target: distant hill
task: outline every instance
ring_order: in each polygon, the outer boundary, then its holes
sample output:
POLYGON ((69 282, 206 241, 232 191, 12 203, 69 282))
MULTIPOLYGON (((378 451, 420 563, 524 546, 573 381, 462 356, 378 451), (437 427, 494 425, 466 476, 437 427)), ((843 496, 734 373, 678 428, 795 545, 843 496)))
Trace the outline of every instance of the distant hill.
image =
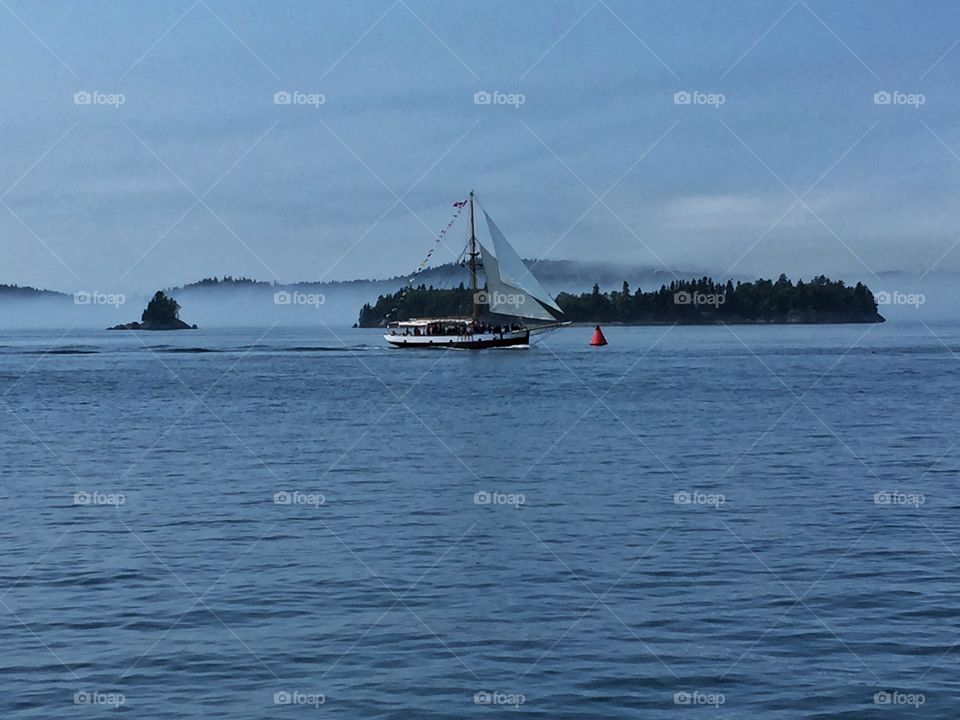
MULTIPOLYGON (((587 291, 597 284, 603 289, 618 289, 625 279, 634 287, 657 288, 681 277, 700 276, 699 272, 593 262, 562 260, 524 260, 551 293, 587 291)), ((406 285, 413 273, 386 278, 327 281, 303 281, 288 283, 275 283, 244 277, 205 278, 199 281, 165 289, 167 293, 175 295, 197 291, 301 290, 308 291, 342 289, 347 290, 369 288, 373 298, 380 294, 392 292, 406 285)), ((469 273, 466 267, 452 262, 428 268, 416 275, 415 283, 441 288, 452 288, 469 283, 469 273)), ((734 276, 733 280, 749 278, 734 276)))
MULTIPOLYGON (((658 287, 680 277, 698 276, 703 273, 686 270, 677 270, 596 262, 586 262, 566 260, 541 260, 525 259, 525 263, 548 290, 555 294, 562 291, 586 291, 597 285, 604 289, 618 289, 625 279, 635 287, 658 287)), ((469 283, 469 273, 467 268, 458 264, 447 263, 425 270, 416 276, 415 283, 450 288, 469 283)), ((376 283, 406 283, 411 275, 400 275, 384 280, 370 281, 376 283)))
MULTIPOLYGON (((603 289, 617 289, 625 279, 634 287, 656 288, 680 277, 698 276, 696 272, 592 262, 561 260, 525 260, 546 288, 553 293, 587 291, 597 284, 603 289)), ((199 292, 274 292, 278 290, 325 291, 350 290, 368 293, 372 301, 379 294, 394 292, 407 284, 411 274, 403 274, 387 278, 279 283, 244 277, 208 277, 183 285, 164 288, 165 293, 172 296, 187 295, 199 292)), ((468 284, 469 274, 466 267, 452 262, 433 267, 429 267, 416 276, 415 284, 453 288, 461 283, 468 284)), ((37 299, 42 298, 72 300, 73 294, 25 286, 0 284, 0 299, 37 299)), ((140 299, 131 295, 130 300, 140 299)))
POLYGON ((0 284, 0 300, 5 299, 35 299, 44 298, 49 299, 56 298, 69 299, 73 296, 64 293, 43 289, 39 289, 29 286, 24 286, 0 284))

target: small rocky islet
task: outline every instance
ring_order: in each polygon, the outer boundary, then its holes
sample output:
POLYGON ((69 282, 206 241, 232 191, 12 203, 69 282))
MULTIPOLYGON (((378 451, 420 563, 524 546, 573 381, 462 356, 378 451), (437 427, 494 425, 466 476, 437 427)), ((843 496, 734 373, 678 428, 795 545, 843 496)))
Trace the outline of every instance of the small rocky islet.
POLYGON ((108 330, 136 330, 159 331, 198 329, 196 324, 190 325, 179 318, 180 304, 173 298, 167 296, 163 291, 158 291, 149 302, 141 317, 141 321, 121 324, 108 328, 108 330))

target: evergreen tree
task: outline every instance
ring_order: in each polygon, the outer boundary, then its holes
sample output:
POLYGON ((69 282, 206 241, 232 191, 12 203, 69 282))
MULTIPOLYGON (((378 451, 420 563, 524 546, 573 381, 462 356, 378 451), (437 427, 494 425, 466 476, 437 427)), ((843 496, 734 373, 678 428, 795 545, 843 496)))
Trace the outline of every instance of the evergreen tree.
POLYGON ((179 318, 179 312, 181 308, 175 299, 167 296, 162 291, 158 291, 149 302, 141 317, 141 322, 161 324, 168 323, 179 318))

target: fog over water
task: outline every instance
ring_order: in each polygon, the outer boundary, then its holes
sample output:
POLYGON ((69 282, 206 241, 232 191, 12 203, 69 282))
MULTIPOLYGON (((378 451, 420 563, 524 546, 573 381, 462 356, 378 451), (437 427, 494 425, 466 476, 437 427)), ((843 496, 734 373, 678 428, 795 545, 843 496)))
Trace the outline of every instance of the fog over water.
MULTIPOLYGON (((363 303, 373 304, 379 295, 394 292, 407 284, 403 278, 389 280, 287 285, 229 285, 176 288, 169 293, 181 303, 181 319, 202 328, 278 326, 347 328, 355 323, 363 303)), ((0 296, 0 327, 6 328, 97 329, 137 320, 152 293, 130 294, 85 290, 67 294, 23 299, 0 296)), ((960 278, 952 273, 931 273, 925 276, 900 272, 874 276, 865 274, 834 277, 851 285, 862 281, 874 292, 880 314, 892 322, 912 321, 929 322, 954 319, 960 315, 960 278)), ((591 263, 564 263, 560 269, 546 267, 544 285, 552 292, 588 292, 596 281, 604 291, 619 290, 626 279, 632 289, 654 290, 674 279, 687 279, 711 274, 686 270, 662 270, 591 263)), ((445 268, 425 272, 415 282, 440 287, 454 287, 466 278, 465 270, 445 268)), ((733 276, 734 282, 756 279, 746 275, 733 276)))

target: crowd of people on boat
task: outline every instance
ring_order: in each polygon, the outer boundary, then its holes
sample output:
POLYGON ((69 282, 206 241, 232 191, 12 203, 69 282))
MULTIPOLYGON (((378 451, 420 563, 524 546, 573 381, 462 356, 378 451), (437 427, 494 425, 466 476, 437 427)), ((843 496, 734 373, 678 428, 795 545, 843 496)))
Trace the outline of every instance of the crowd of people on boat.
POLYGON ((523 326, 517 323, 509 324, 494 324, 481 321, 473 321, 468 323, 445 324, 441 323, 432 323, 425 325, 422 329, 418 326, 404 330, 403 335, 424 336, 458 336, 480 334, 493 334, 502 336, 507 332, 523 330, 523 326))
POLYGON ((498 334, 502 337, 503 334, 510 331, 518 331, 523 329, 520 324, 493 324, 479 321, 475 321, 466 327, 466 334, 498 334))

